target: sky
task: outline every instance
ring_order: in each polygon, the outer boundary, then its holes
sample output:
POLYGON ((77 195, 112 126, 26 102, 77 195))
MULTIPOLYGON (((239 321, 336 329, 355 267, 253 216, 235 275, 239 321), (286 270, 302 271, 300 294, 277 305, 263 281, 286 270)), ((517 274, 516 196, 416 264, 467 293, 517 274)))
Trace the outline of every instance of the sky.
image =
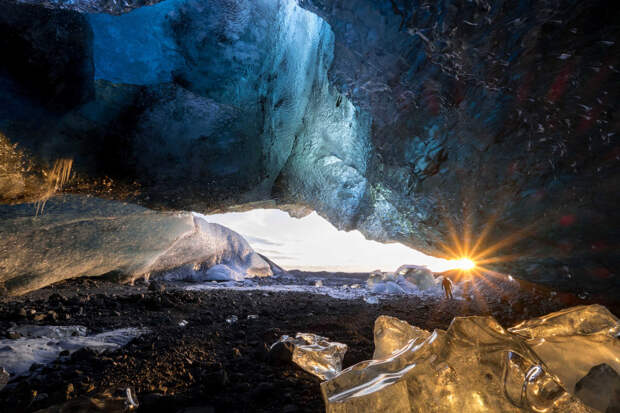
POLYGON ((290 217, 286 212, 276 209, 255 209, 250 211, 210 215, 204 216, 208 222, 221 224, 243 235, 253 248, 287 270, 295 269, 313 271, 369 272, 374 270, 395 271, 401 264, 428 265, 432 271, 443 271, 447 260, 431 257, 398 243, 386 244, 368 240, 358 230, 346 232, 338 230, 330 223, 315 212, 301 219, 290 217))

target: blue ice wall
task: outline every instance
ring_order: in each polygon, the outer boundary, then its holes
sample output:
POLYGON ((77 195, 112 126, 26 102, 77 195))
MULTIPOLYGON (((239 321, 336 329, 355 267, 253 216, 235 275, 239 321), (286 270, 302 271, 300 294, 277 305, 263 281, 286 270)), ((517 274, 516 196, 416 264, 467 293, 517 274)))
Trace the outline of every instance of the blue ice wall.
POLYGON ((167 0, 156 5, 140 8, 121 16, 89 15, 89 21, 94 31, 94 58, 97 78, 117 83, 151 86, 160 93, 163 83, 167 92, 148 107, 139 121, 133 150, 141 154, 136 166, 157 181, 169 180, 180 175, 189 175, 194 179, 216 176, 249 186, 266 197, 272 197, 274 184, 278 181, 277 198, 286 198, 288 194, 295 194, 296 202, 313 203, 320 212, 347 228, 352 224, 366 189, 365 175, 370 148, 369 138, 370 118, 359 111, 347 98, 330 85, 328 74, 334 55, 334 35, 330 27, 321 17, 300 7, 295 0, 167 0), (186 170, 179 175, 180 164, 186 170))
POLYGON ((103 79, 117 83, 125 83, 143 85, 172 81, 173 73, 183 62, 170 31, 169 18, 184 0, 167 0, 158 4, 137 9, 124 15, 116 16, 105 14, 92 14, 87 16, 92 27, 94 35, 94 53, 95 79, 103 79))

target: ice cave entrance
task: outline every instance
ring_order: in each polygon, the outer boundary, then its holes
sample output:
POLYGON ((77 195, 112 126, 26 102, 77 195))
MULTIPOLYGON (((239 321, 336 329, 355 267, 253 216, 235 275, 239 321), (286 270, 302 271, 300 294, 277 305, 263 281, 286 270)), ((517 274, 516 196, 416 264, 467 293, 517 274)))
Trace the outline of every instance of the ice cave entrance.
POLYGON ((449 260, 429 256, 399 243, 382 243, 366 239, 360 231, 341 231, 315 212, 301 218, 291 217, 287 212, 276 209, 255 209, 245 212, 233 212, 209 215, 202 215, 207 221, 221 224, 243 235, 250 244, 257 252, 266 256, 287 270, 346 272, 370 272, 376 270, 393 272, 403 264, 426 266, 433 272, 442 272, 453 268, 474 265, 470 262, 449 260))

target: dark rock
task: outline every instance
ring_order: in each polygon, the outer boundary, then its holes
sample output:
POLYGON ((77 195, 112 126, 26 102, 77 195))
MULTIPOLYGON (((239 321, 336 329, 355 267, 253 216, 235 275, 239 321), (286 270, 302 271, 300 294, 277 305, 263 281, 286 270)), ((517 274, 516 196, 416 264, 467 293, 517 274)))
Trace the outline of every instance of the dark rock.
POLYGON ((92 350, 88 348, 83 348, 76 351, 71 355, 71 359, 76 361, 89 360, 93 359, 98 358, 98 354, 92 350))
POLYGON ((21 334, 15 331, 9 331, 6 333, 6 337, 10 339, 19 339, 21 336, 21 334))
POLYGON ((289 405, 285 405, 282 409, 282 413, 295 413, 300 411, 299 407, 297 405, 291 404, 287 404, 289 405))
POLYGON ((289 363, 291 360, 294 348, 292 344, 280 341, 269 347, 268 360, 272 363, 276 364, 285 363, 289 363))
POLYGON ((42 368, 45 366, 39 363, 33 363, 28 370, 32 372, 42 368))
POLYGON ((575 394, 587 405, 601 412, 612 413, 620 412, 620 375, 612 368, 606 364, 602 364, 592 367, 588 374, 578 381, 575 386, 575 394))
POLYGON ((10 376, 8 372, 3 368, 0 367, 0 391, 7 385, 10 378, 10 376))
POLYGON ((229 381, 227 372, 223 367, 219 366, 219 368, 216 368, 215 371, 205 372, 203 376, 203 380, 207 386, 214 387, 212 388, 218 389, 223 387, 228 384, 229 381))
MULTIPOLYGON (((84 16, 74 12, 48 9, 26 5, 19 5, 3 0, 0 3, 3 12, 0 16, 0 47, 3 51, 3 58, 0 64, 0 76, 3 88, 10 84, 8 92, 3 90, 2 97, 8 99, 31 99, 53 112, 68 110, 90 99, 94 93, 94 70, 92 58, 92 31, 84 16)), ((1 102, 5 110, 16 110, 15 103, 1 102)), ((14 111, 15 118, 24 115, 14 111)))
POLYGON ((260 400, 260 399, 264 400, 265 399, 273 398, 273 393, 275 389, 275 385, 273 383, 267 382, 262 382, 257 384, 254 390, 254 397, 260 400))
POLYGON ((148 291, 152 291, 159 292, 160 293, 165 291, 165 285, 162 283, 155 281, 151 281, 148 288, 150 290, 148 291))
POLYGON ((214 413, 215 411, 213 407, 211 406, 198 406, 194 407, 188 407, 178 411, 178 413, 214 413))
POLYGON ((65 388, 65 396, 67 400, 71 398, 75 390, 75 389, 72 383, 69 383, 65 388))

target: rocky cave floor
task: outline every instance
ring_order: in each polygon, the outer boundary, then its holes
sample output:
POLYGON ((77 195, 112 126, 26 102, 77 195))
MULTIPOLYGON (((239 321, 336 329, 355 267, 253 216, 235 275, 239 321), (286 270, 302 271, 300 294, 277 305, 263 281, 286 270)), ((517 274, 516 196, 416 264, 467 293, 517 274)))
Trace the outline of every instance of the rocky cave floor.
MULTIPOLYGON (((312 332, 349 345, 343 367, 371 358, 373 351, 373 323, 379 315, 392 315, 424 329, 447 328, 454 316, 493 315, 503 326, 510 326, 524 319, 538 316, 573 305, 592 303, 569 294, 553 294, 538 288, 517 288, 497 294, 485 289, 479 300, 446 300, 433 297, 406 296, 380 300, 379 305, 371 305, 361 300, 342 300, 323 295, 291 292, 253 292, 218 289, 202 291, 187 291, 172 283, 149 288, 143 283, 129 286, 96 279, 81 279, 66 281, 17 298, 0 298, 0 334, 7 335, 11 326, 27 324, 50 325, 83 325, 96 332, 125 327, 147 327, 152 332, 136 339, 124 348, 99 355, 87 350, 80 350, 47 366, 35 366, 30 377, 19 379, 0 392, 1 412, 29 412, 48 407, 82 395, 93 395, 105 392, 116 394, 131 386, 136 392, 142 412, 324 412, 318 379, 290 363, 272 362, 268 356, 267 348, 283 334, 293 335, 297 332, 312 332), (233 314, 239 321, 229 325, 225 319, 233 314), (178 326, 181 320, 189 321, 185 327, 178 326), (258 315, 258 319, 248 319, 247 315, 258 315)), ((607 304, 610 310, 619 316, 620 306, 607 304)))

